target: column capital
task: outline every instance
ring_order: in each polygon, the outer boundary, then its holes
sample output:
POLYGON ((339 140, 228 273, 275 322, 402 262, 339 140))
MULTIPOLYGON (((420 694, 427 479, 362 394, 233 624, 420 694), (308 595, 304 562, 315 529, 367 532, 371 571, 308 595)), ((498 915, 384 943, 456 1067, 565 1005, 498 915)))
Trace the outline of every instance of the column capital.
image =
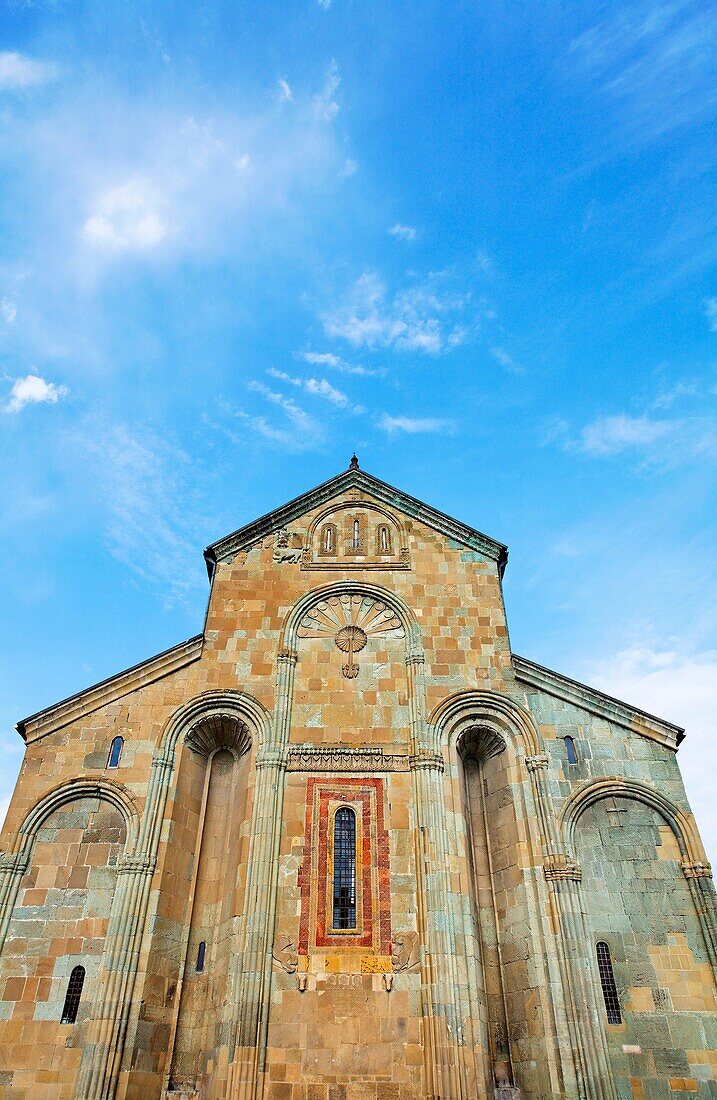
POLYGON ((555 882, 565 880, 579 882, 582 878, 582 871, 578 863, 571 857, 563 853, 558 853, 547 857, 544 862, 543 869, 546 880, 555 882))
POLYGON ((153 756, 151 763, 152 768, 156 769, 160 773, 169 771, 173 768, 174 762, 174 756, 173 753, 170 755, 153 756))
POLYGON ((418 770, 422 769, 433 770, 443 773, 445 766, 443 758, 440 754, 433 753, 423 750, 409 757, 409 765, 411 770, 418 770))
POLYGON ((425 664, 425 655, 422 649, 411 648, 407 650, 404 660, 405 666, 420 665, 425 664))
POLYGON ((157 862, 156 857, 152 857, 147 855, 125 855, 118 864, 117 869, 118 874, 134 874, 147 876, 151 876, 156 868, 157 862))
POLYGON ((275 768, 285 770, 287 765, 287 757, 285 752, 282 748, 269 746, 261 747, 255 764, 257 769, 266 768, 275 768))
POLYGON ((549 759, 546 754, 539 754, 531 756, 525 756, 525 764, 527 768, 531 773, 548 767, 549 759))
POLYGON ((9 874, 24 875, 29 868, 30 864, 29 853, 25 852, 17 852, 13 853, 4 853, 0 854, 0 873, 9 874))
POLYGON ((712 878, 712 870, 709 863, 697 862, 683 862, 681 865, 683 873, 687 879, 712 878))
POLYGON ((278 652, 277 657, 277 662, 284 663, 294 666, 297 662, 298 658, 298 654, 296 650, 287 648, 278 652))

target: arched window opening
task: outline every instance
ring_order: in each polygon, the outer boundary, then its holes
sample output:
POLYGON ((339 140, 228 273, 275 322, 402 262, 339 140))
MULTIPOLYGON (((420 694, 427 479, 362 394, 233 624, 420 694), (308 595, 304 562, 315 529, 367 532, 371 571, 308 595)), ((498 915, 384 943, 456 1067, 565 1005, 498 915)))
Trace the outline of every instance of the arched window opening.
POLYGON ((198 974, 204 971, 205 961, 206 945, 206 941, 200 941, 197 952, 196 965, 195 969, 198 974))
POLYGON ((381 525, 379 528, 379 553, 391 553, 391 537, 389 528, 385 525, 381 525))
POLYGON ((333 892, 333 928, 347 930, 356 928, 356 819, 354 811, 347 807, 341 807, 336 813, 334 821, 334 869, 333 892))
POLYGON ((578 763, 577 753, 574 740, 571 736, 565 736, 564 740, 565 744, 568 762, 569 764, 574 765, 578 763))
POLYGON ((85 976, 85 968, 82 966, 77 966, 72 969, 68 984, 61 1019, 61 1023, 66 1024, 71 1024, 75 1022, 77 1017, 85 976))
POLYGON ((353 522, 352 548, 357 551, 360 547, 360 522, 357 518, 353 522))
POLYGON ((321 547, 323 553, 330 554, 335 552, 335 529, 333 525, 328 524, 323 528, 321 547))
POLYGON ((117 736, 112 741, 109 754, 107 766, 109 768, 117 768, 119 765, 124 743, 122 736, 117 736))
POLYGON ((605 1005, 608 1024, 619 1025, 622 1021, 622 1017, 617 988, 614 976, 612 961, 609 947, 607 943, 601 941, 597 943, 596 950, 599 973, 605 1005))

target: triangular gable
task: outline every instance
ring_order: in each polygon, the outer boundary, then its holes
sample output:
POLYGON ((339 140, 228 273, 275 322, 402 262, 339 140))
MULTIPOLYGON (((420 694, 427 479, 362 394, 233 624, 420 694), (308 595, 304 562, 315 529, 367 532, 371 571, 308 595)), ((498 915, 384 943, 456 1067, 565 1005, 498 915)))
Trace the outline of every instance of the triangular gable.
POLYGON ((512 662, 517 680, 530 688, 553 696, 620 726, 631 732, 658 742, 674 750, 678 748, 685 735, 684 729, 586 685, 513 653, 512 662))
POLYGON ((374 499, 399 511, 466 547, 479 552, 497 563, 501 577, 504 571, 508 555, 508 547, 364 471, 353 460, 349 469, 210 545, 204 552, 210 579, 217 563, 273 534, 305 514, 325 504, 350 489, 358 489, 374 499))

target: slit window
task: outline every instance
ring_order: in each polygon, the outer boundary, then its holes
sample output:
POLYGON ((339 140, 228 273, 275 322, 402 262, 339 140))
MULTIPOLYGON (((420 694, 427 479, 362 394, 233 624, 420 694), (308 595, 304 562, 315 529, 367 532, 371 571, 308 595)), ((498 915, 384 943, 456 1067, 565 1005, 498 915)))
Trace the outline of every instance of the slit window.
POLYGON ((358 519, 354 519, 353 524, 352 547, 354 550, 358 550, 360 547, 360 523, 358 519))
POLYGON ((391 553, 391 542, 389 528, 383 524, 379 529, 379 553, 391 553))
POLYGON ((614 1025, 619 1025, 622 1021, 621 1011, 617 988, 614 976, 612 961, 609 946, 604 942, 597 942, 596 949, 598 967, 608 1023, 614 1025))
POLYGON ((335 929, 350 930, 356 928, 356 815, 350 807, 341 807, 336 813, 334 820, 334 869, 333 892, 333 925, 335 929))
POLYGON ((113 739, 111 743, 107 766, 109 768, 118 768, 123 748, 124 741, 122 737, 118 736, 113 739))
POLYGON ((66 1024, 71 1024, 76 1021, 85 977, 85 968, 81 965, 73 968, 69 979, 61 1019, 61 1023, 66 1024))
POLYGON ((568 764, 573 765, 578 764, 578 758, 574 740, 571 736, 567 736, 564 738, 568 764))
POLYGON ((196 962, 196 966, 195 968, 197 973, 203 973, 205 965, 206 941, 201 941, 198 945, 196 962))
POLYGON ((335 529, 332 524, 324 526, 322 538, 322 552, 328 554, 333 553, 335 549, 335 529))

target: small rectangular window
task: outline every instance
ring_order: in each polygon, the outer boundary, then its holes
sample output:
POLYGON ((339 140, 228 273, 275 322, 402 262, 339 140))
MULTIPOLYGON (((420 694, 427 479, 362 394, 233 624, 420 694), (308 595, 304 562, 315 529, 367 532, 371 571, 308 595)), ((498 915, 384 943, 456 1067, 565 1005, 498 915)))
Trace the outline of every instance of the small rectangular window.
POLYGON ((64 1003, 61 1019, 61 1023, 66 1024, 70 1024, 75 1022, 77 1017, 85 976, 85 969, 81 966, 75 966, 72 971, 69 980, 64 1003))
POLYGON ((596 946, 597 962, 606 1011, 608 1023, 614 1025, 619 1025, 622 1021, 621 1011, 618 993, 614 975, 610 951, 608 944, 604 942, 598 942, 596 946))
POLYGON ((575 744, 573 738, 570 736, 565 736, 564 740, 565 744, 568 762, 569 764, 574 765, 578 763, 578 759, 575 744))

